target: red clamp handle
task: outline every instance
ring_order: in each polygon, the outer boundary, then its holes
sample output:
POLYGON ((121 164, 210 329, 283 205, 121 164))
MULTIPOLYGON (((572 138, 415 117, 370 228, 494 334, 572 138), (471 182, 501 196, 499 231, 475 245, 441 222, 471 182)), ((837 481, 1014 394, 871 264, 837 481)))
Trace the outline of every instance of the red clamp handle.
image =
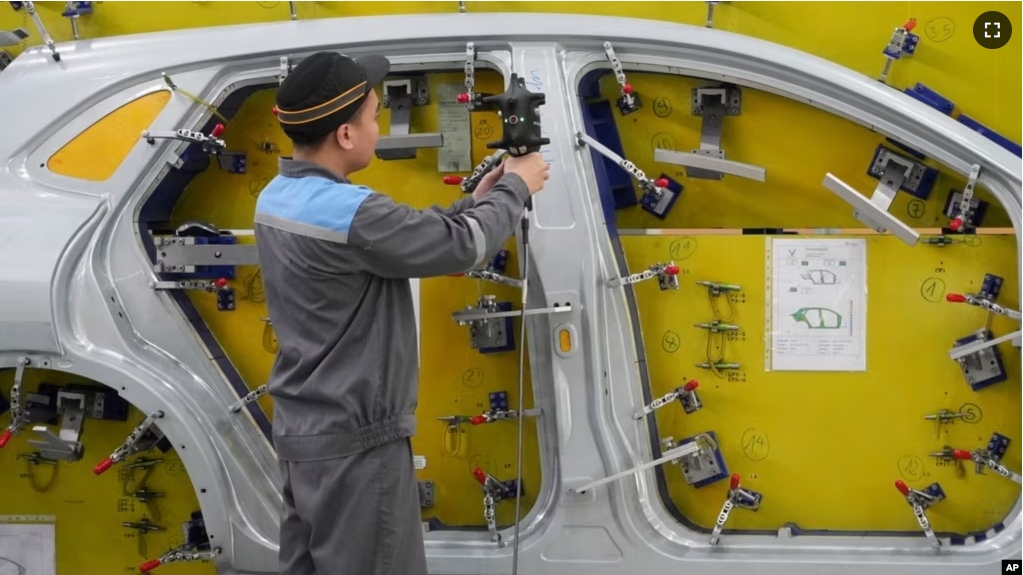
POLYGON ((139 572, 145 573, 150 571, 161 565, 161 559, 154 559, 142 563, 139 567, 139 572))
POLYGON ((108 458, 96 465, 93 469, 94 475, 101 475, 106 471, 111 468, 114 463, 112 459, 108 458))
POLYGON ((666 188, 669 184, 669 180, 665 178, 660 178, 653 181, 654 185, 660 188, 666 188))
POLYGON ((11 430, 4 430, 0 435, 0 449, 6 446, 10 440, 12 436, 11 430))
POLYGON ((954 231, 958 231, 964 226, 964 221, 962 217, 958 216, 954 218, 949 222, 949 228, 954 231))
POLYGON ((466 104, 469 103, 470 99, 470 95, 467 93, 461 93, 456 96, 458 102, 462 104, 466 104))
POLYGON ((486 472, 479 467, 477 467, 473 470, 473 474, 479 483, 483 486, 486 482, 487 478, 486 472))
POLYGON ((900 480, 895 480, 895 487, 902 495, 907 496, 909 495, 911 491, 909 487, 905 483, 904 481, 900 480))
MULTIPOLYGON (((699 382, 696 380, 689 380, 682 389, 686 392, 691 392, 699 386, 699 382)), ((738 477, 736 474, 732 477, 738 477)))
POLYGON ((972 453, 968 451, 964 450, 958 450, 952 450, 952 458, 960 460, 972 460, 972 453))
POLYGON ((950 293, 946 295, 946 301, 956 303, 963 303, 967 301, 967 298, 961 294, 950 293))
POLYGON ((622 86, 622 92, 625 94, 629 94, 633 93, 633 87, 631 84, 627 83, 622 86))
POLYGON ((457 185, 461 184, 464 179, 462 176, 444 176, 442 180, 444 184, 449 185, 457 185))
POLYGON ((732 474, 730 480, 730 490, 734 490, 738 488, 740 484, 740 474, 732 474))
POLYGON ((487 417, 484 415, 475 415, 470 418, 470 423, 473 425, 478 425, 483 424, 487 422, 487 417))
POLYGON ((904 25, 904 29, 908 32, 910 32, 916 27, 917 23, 915 18, 910 18, 906 24, 904 25))
POLYGON ((670 276, 675 276, 679 274, 680 270, 679 266, 673 264, 665 267, 663 271, 664 274, 670 276))
POLYGON ((215 125, 210 134, 210 137, 217 138, 224 132, 225 128, 224 124, 219 123, 215 125))

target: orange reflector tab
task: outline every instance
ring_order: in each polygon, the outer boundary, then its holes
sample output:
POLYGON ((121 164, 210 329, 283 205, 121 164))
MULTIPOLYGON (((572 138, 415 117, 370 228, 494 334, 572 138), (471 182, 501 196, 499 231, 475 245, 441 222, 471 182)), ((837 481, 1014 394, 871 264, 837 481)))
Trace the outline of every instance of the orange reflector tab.
POLYGON ((560 351, 564 353, 569 353, 572 349, 572 340, 570 331, 566 328, 562 328, 559 332, 559 337, 558 335, 560 351))

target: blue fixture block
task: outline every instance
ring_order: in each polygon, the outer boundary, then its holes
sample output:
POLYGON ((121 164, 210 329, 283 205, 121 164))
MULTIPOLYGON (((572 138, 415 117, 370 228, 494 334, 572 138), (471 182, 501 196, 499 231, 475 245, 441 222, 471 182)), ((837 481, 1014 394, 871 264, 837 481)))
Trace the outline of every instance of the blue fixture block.
POLYGON ((684 188, 681 184, 671 178, 666 174, 662 173, 659 178, 667 179, 668 184, 660 196, 653 193, 644 193, 640 200, 641 208, 646 211, 663 220, 668 214, 675 204, 684 188))
POLYGON ((964 114, 960 114, 957 120, 961 123, 984 136, 998 145, 1018 156, 1023 158, 1023 149, 1020 144, 1014 142, 983 125, 964 114))
POLYGON ((903 92, 911 97, 947 115, 951 115, 955 107, 954 103, 929 88, 921 83, 917 83, 911 88, 906 88, 903 92))

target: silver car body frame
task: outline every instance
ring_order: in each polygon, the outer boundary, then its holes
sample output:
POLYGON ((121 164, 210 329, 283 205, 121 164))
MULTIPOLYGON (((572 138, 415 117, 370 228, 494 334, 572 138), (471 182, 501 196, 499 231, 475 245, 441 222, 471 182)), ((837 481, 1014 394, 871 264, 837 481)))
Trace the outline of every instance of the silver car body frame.
MULTIPOLYGON (((280 479, 272 446, 248 413, 231 414, 226 407, 239 398, 169 294, 151 289, 152 265, 141 246, 136 220, 139 208, 181 144, 137 145, 111 178, 99 183, 64 177, 44 169, 49 157, 94 122, 139 96, 166 88, 160 73, 171 74, 178 85, 214 103, 239 85, 273 82, 281 56, 301 57, 318 50, 341 50, 352 56, 376 52, 390 57, 396 70, 461 70, 467 41, 475 42, 482 66, 519 74, 548 97, 542 111, 553 175, 533 212, 530 308, 568 301, 577 309, 562 317, 535 317, 528 322, 535 402, 546 409, 539 421, 544 482, 536 505, 523 520, 520 566, 525 573, 654 573, 698 569, 701 574, 763 573, 897 575, 991 573, 1001 559, 1020 555, 1021 527, 1019 500, 1004 521, 1004 529, 983 541, 933 552, 924 537, 726 535, 717 547, 671 518, 658 496, 653 469, 578 496, 569 489, 652 459, 651 437, 631 415, 643 401, 634 334, 638 322, 621 291, 601 287, 619 268, 599 202, 590 151, 577 147, 574 132, 583 129, 577 86, 586 71, 607 67, 602 44, 610 40, 626 71, 658 72, 732 82, 803 102, 903 142, 965 177, 974 163, 982 166, 979 183, 997 198, 1010 216, 1019 245, 1023 176, 1019 159, 977 133, 892 88, 821 58, 757 39, 711 29, 627 18, 517 13, 390 16, 300 21, 196 29, 88 40, 58 46, 62 61, 54 62, 45 46, 28 49, 0 77, 0 107, 6 110, 0 144, 0 368, 15 366, 18 357, 32 357, 34 366, 70 372, 110 385, 142 412, 165 411, 159 427, 174 444, 195 486, 213 543, 224 550, 216 560, 221 573, 275 573, 280 479), (564 322, 573 325, 580 345, 566 357, 553 352, 554 325, 564 322)), ((482 531, 429 532, 427 546, 431 573, 507 574, 512 546, 497 548, 482 531)), ((208 110, 175 96, 157 118, 151 130, 193 129, 209 118, 208 110)))

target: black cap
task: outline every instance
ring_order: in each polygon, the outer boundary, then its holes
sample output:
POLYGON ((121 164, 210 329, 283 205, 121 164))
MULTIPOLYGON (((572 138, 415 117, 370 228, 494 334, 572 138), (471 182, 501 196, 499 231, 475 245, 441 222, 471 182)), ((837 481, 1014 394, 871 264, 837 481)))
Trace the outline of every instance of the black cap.
POLYGON ((368 56, 357 59, 333 52, 319 52, 301 61, 286 77, 279 88, 276 99, 276 114, 285 134, 295 142, 306 144, 316 142, 354 117, 369 93, 389 73, 390 64, 386 57, 378 56, 368 56))

